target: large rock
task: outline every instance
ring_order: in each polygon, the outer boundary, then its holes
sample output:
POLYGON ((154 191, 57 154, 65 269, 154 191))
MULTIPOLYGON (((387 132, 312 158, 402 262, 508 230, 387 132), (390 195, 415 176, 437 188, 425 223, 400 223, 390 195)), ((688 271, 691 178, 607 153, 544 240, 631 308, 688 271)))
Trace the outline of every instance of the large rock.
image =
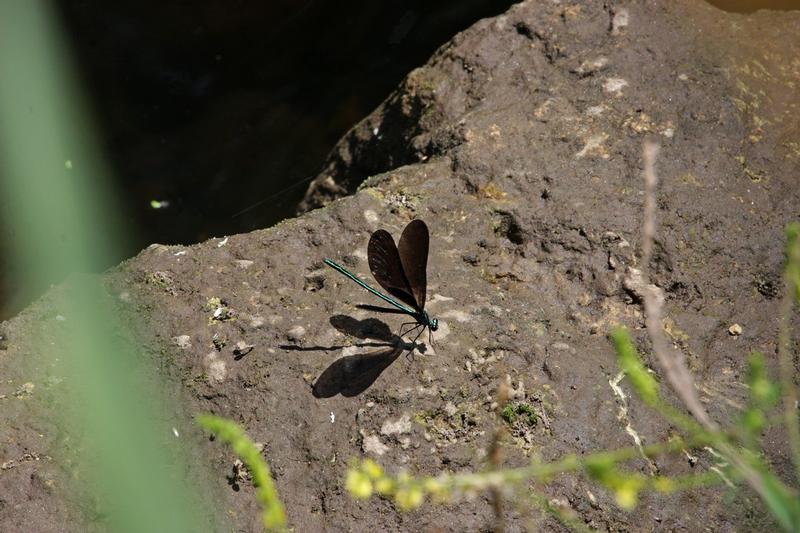
MULTIPOLYGON (((132 312, 148 316, 145 345, 157 361, 167 345, 190 412, 212 411, 238 420, 255 440, 262 443, 296 531, 477 530, 492 525, 491 508, 485 499, 402 514, 382 500, 353 501, 342 487, 348 458, 369 455, 391 470, 405 468, 420 473, 480 469, 496 421, 490 398, 504 380, 541 414, 538 426, 517 429, 506 450, 507 465, 521 465, 533 454, 548 459, 634 445, 634 435, 648 443, 667 439, 674 430, 617 384, 613 352, 605 334, 614 323, 642 326, 641 306, 624 273, 637 265, 643 185, 639 170, 642 139, 652 136, 661 142, 658 239, 652 265, 654 281, 666 291, 667 329, 695 372, 699 394, 714 419, 724 423, 735 417, 746 396, 742 373, 749 350, 774 354, 784 224, 800 214, 798 107, 800 14, 761 12, 746 17, 723 13, 699 1, 563 4, 529 0, 456 36, 341 142, 307 196, 304 208, 317 207, 365 182, 352 196, 269 229, 185 248, 153 246, 109 275, 111 287, 132 293, 132 312), (432 231, 427 308, 443 325, 425 354, 380 361, 382 372, 363 393, 343 385, 339 395, 316 399, 310 384, 363 337, 384 337, 387 329, 353 304, 375 303, 365 291, 322 265, 323 257, 338 258, 366 274, 365 248, 370 232, 383 227, 395 234, 413 217, 425 218, 432 231), (221 298, 234 313, 228 320, 210 320, 209 298, 221 298), (742 326, 742 335, 728 334, 733 322, 742 326)), ((30 343, 23 333, 52 317, 47 299, 4 325, 0 367, 3 411, 18 421, 0 428, 2 460, 19 460, 0 476, 0 529, 24 523, 23 516, 36 515, 42 530, 58 530, 63 520, 89 520, 66 506, 61 495, 40 480, 60 478, 55 462, 23 458, 51 456, 58 439, 39 390, 55 384, 39 383, 23 400, 12 394, 32 378, 21 364, 30 343)), ((621 512, 607 493, 581 477, 563 476, 539 490, 573 509, 589 526, 619 530, 772 529, 753 494, 738 492, 735 506, 724 506, 719 487, 644 497, 634 512, 621 512)), ((218 475, 216 490, 231 518, 231 529, 257 530, 260 519, 251 487, 235 493, 225 480, 234 459, 222 446, 201 442, 218 475)), ((631 462, 630 468, 670 475, 707 471, 717 459, 701 449, 686 455, 631 462)), ((510 528, 520 528, 531 520, 544 531, 559 527, 548 516, 509 510, 510 528)), ((783 474, 792 470, 778 431, 768 439, 772 464, 783 474)), ((402 319, 381 317, 395 330, 402 319)))

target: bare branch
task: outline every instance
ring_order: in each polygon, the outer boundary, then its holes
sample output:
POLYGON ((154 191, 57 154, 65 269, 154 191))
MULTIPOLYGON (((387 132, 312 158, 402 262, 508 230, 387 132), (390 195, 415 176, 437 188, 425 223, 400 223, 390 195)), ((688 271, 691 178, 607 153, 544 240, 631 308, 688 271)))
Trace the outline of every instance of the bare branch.
POLYGON ((662 324, 662 315, 663 297, 659 288, 649 282, 649 269, 656 229, 656 193, 657 179, 654 167, 659 148, 657 144, 647 140, 643 147, 645 191, 644 218, 642 232, 642 280, 647 330, 653 344, 653 350, 671 385, 689 411, 708 430, 716 430, 717 426, 709 416, 698 397, 693 378, 686 365, 683 353, 673 348, 664 335, 662 324))
MULTIPOLYGON (((502 416, 502 412, 509 400, 509 387, 505 382, 501 382, 498 388, 496 413, 497 417, 496 426, 488 455, 488 459, 492 469, 496 471, 500 469, 502 465, 502 451, 501 447, 505 432, 502 416)), ((503 514, 503 500, 502 487, 491 487, 490 489, 492 506, 495 518, 493 528, 493 533, 503 533, 505 530, 505 524, 503 514)))
MULTIPOLYGON (((645 202, 643 228, 641 287, 643 288, 646 326, 653 345, 653 350, 671 385, 686 407, 700 424, 710 431, 717 432, 718 425, 711 419, 697 396, 693 377, 686 365, 684 356, 668 342, 663 332, 662 319, 663 295, 658 287, 649 283, 648 271, 656 228, 656 191, 657 179, 654 167, 659 148, 657 144, 646 140, 643 148, 645 189, 645 202)), ((770 496, 769 492, 758 472, 750 465, 733 446, 721 440, 716 443, 718 449, 739 471, 747 483, 766 501, 770 496)))

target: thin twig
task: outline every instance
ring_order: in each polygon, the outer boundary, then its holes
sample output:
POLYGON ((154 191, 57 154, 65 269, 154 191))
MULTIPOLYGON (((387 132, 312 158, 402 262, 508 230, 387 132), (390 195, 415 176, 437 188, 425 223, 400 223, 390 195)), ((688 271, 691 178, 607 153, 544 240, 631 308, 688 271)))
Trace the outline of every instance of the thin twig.
MULTIPOLYGON (((502 454, 501 445, 505 432, 501 414, 509 399, 509 394, 508 385, 502 381, 498 388, 497 399, 497 424, 490 447, 488 457, 491 468, 495 471, 499 470, 502 465, 502 454)), ((502 486, 491 486, 490 491, 495 520, 493 529, 494 533, 503 533, 505 529, 503 514, 502 486)))
MULTIPOLYGON (((650 284, 648 273, 656 227, 656 191, 657 179, 654 168, 659 146, 655 143, 646 140, 643 148, 645 189, 645 204, 642 234, 643 241, 642 246, 643 253, 642 276, 644 288, 644 303, 647 329, 653 345, 653 350, 671 385, 686 407, 703 427, 712 432, 717 432, 718 425, 711 419, 699 400, 692 375, 686 366, 683 354, 673 348, 667 341, 663 333, 661 313, 663 299, 658 288, 650 284)), ((714 445, 742 475, 748 484, 766 501, 771 496, 761 476, 741 455, 737 450, 723 439, 719 439, 714 445)))
POLYGON ((682 401, 696 419, 708 430, 716 431, 717 427, 702 405, 697 394, 693 378, 686 365, 684 356, 667 341, 662 328, 662 298, 659 288, 649 282, 649 268, 656 228, 656 193, 657 179, 654 168, 660 145, 649 141, 644 144, 643 154, 644 158, 645 200, 642 233, 642 263, 641 267, 644 295, 645 319, 648 332, 653 344, 653 350, 671 385, 682 401))

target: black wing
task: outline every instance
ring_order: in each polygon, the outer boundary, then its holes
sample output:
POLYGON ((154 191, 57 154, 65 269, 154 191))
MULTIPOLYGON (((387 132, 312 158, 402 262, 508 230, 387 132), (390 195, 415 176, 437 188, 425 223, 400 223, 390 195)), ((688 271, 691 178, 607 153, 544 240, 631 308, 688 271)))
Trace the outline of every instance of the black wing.
POLYGON ((425 305, 427 280, 426 270, 429 246, 429 231, 423 220, 415 219, 410 222, 403 231, 400 238, 398 248, 400 258, 405 276, 408 281, 418 309, 423 310, 425 305))
POLYGON ((368 244, 368 262, 372 273, 377 282, 390 294, 417 310, 421 310, 418 306, 409 282, 406 278, 398 250, 391 235, 384 230, 377 230, 372 235, 368 244))

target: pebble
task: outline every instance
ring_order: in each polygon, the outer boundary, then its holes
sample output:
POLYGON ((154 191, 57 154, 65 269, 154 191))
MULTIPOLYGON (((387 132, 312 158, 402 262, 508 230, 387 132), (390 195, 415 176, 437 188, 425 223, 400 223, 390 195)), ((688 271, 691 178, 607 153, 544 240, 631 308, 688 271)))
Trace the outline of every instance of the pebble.
POLYGON ((206 355, 205 359, 207 370, 207 374, 209 378, 217 382, 221 382, 224 381, 227 375, 227 370, 225 361, 218 358, 216 352, 212 352, 206 355))
POLYGON ((292 328, 287 332, 287 336, 290 341, 297 341, 304 337, 306 333, 306 329, 302 326, 299 325, 292 328))
POLYGON ((732 324, 728 329, 728 333, 732 336, 739 336, 742 334, 743 330, 742 326, 737 323, 732 324))
POLYGON ((411 420, 409 414, 405 413, 396 421, 385 420, 380 429, 381 435, 387 436, 397 434, 403 434, 411 431, 411 420))
POLYGON ((30 382, 26 382, 18 389, 14 392, 14 396, 18 398, 24 397, 32 394, 35 388, 34 384, 30 382))
POLYGON ((616 36, 621 34, 623 29, 628 26, 630 17, 628 9, 619 9, 615 10, 613 18, 611 23, 612 35, 616 36))
POLYGON ((375 455, 380 456, 384 455, 389 449, 389 447, 385 445, 377 435, 370 435, 368 436, 364 436, 362 442, 362 451, 365 453, 371 453, 375 455))
POLYGON ((188 335, 182 335, 173 337, 172 341, 181 349, 186 349, 191 348, 192 344, 191 343, 191 337, 188 335))
POLYGON ((606 92, 619 94, 624 87, 628 86, 628 82, 621 78, 607 78, 603 85, 603 87, 606 92))
POLYGON ((581 75, 588 75, 599 71, 604 69, 608 64, 608 58, 601 56, 591 60, 586 60, 582 62, 580 66, 573 71, 581 75))
POLYGON ((245 341, 238 341, 235 345, 233 352, 235 356, 243 356, 253 350, 254 345, 246 343, 245 341))

